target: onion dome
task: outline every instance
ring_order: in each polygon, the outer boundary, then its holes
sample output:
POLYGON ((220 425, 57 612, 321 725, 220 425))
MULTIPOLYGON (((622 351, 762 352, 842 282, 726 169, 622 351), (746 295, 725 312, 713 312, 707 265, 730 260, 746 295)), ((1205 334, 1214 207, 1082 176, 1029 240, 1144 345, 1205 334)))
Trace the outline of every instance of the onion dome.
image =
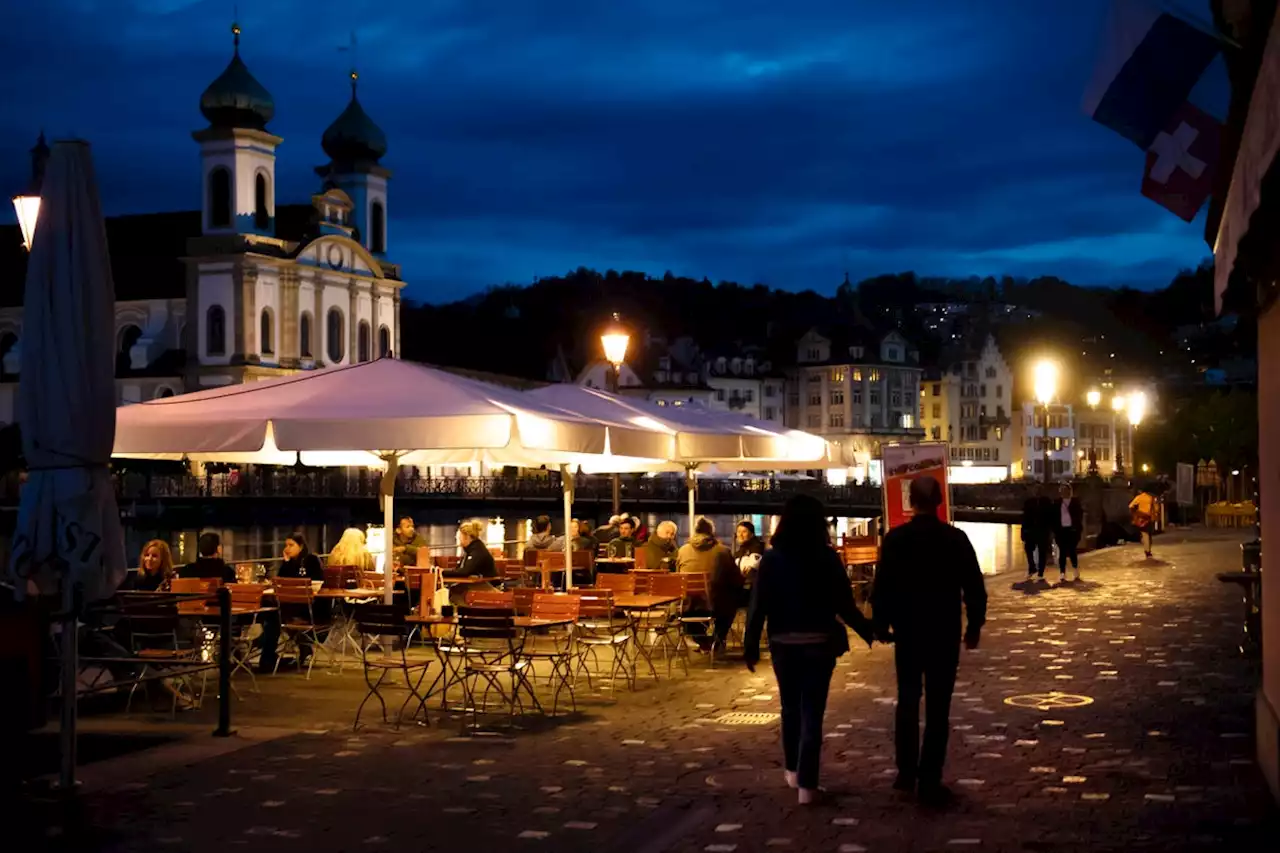
POLYGON ((324 132, 321 142, 322 148, 335 164, 345 165, 364 164, 375 164, 387 152, 387 144, 384 132, 366 113, 357 98, 356 87, 358 76, 354 70, 351 75, 352 92, 350 101, 344 110, 324 132))
POLYGON ((235 52, 228 66, 205 90, 200 99, 200 110, 213 127, 263 130, 274 114, 274 104, 272 96, 266 89, 251 73, 240 57, 239 52, 240 29, 238 24, 232 24, 235 52))

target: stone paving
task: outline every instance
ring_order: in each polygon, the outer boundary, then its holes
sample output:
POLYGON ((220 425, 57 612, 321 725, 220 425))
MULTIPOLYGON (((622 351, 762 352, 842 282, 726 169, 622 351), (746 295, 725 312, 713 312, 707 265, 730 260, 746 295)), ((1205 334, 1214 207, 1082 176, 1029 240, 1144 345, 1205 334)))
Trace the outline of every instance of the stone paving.
POLYGON ((82 850, 138 851, 499 850, 683 853, 697 851, 1161 850, 1276 850, 1280 828, 1253 759, 1252 704, 1256 666, 1236 652, 1242 614, 1237 591, 1215 581, 1214 572, 1239 566, 1239 539, 1201 533, 1159 539, 1156 561, 1146 562, 1135 545, 1085 556, 1080 583, 1029 585, 1006 575, 989 578, 990 618, 981 649, 964 654, 953 709, 948 779, 960 797, 953 809, 931 813, 892 792, 892 649, 857 649, 840 660, 828 713, 823 783, 834 795, 831 805, 802 810, 783 784, 775 723, 729 726, 719 720, 729 712, 776 713, 775 687, 766 666, 755 676, 733 661, 625 693, 614 703, 585 699, 581 713, 507 736, 460 738, 456 723, 349 733, 350 703, 306 703, 314 685, 292 676, 290 716, 296 733, 186 766, 159 766, 109 790, 86 793, 83 811, 50 826, 38 846, 82 850))

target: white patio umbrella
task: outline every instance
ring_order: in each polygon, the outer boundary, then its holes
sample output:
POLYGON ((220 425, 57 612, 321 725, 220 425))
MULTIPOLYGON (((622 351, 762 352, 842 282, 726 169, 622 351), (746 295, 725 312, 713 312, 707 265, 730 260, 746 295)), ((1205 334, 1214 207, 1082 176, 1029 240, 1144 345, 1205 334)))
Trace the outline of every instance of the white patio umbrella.
POLYGON ((114 294, 105 229, 89 146, 81 140, 55 143, 44 178, 38 222, 32 242, 24 293, 24 357, 18 388, 17 413, 29 478, 22 489, 9 573, 19 598, 29 593, 62 595, 62 785, 73 786, 75 773, 77 633, 80 604, 111 596, 126 572, 122 529, 108 466, 115 428, 114 343, 114 294))
MULTIPOLYGON (((624 424, 609 425, 542 404, 518 392, 417 363, 387 358, 363 364, 312 371, 244 385, 226 386, 118 409, 115 456, 238 463, 329 465, 358 465, 385 468, 381 492, 386 530, 393 529, 392 499, 399 465, 484 464, 560 467, 565 493, 567 531, 573 468, 615 464, 640 471, 659 463, 670 447, 670 436, 658 428, 624 424)), ((392 577, 387 572, 385 595, 390 601, 392 577)))
POLYGON ((696 489, 695 473, 701 465, 714 465, 717 471, 786 470, 822 465, 828 458, 828 445, 821 437, 800 431, 771 429, 750 418, 691 406, 663 406, 563 382, 524 392, 525 396, 581 416, 603 421, 661 430, 672 437, 672 447, 663 464, 646 469, 652 471, 674 470, 686 473, 690 532, 694 524, 696 489))

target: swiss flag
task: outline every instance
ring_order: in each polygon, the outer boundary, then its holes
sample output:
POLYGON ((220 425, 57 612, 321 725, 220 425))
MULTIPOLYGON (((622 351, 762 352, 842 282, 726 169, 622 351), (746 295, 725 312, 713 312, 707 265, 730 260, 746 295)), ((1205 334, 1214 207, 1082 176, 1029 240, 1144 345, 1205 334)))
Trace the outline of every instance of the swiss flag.
POLYGON ((1217 164, 1222 126, 1218 120, 1188 102, 1178 109, 1148 149, 1141 193, 1165 207, 1189 223, 1211 194, 1214 170, 1217 164))

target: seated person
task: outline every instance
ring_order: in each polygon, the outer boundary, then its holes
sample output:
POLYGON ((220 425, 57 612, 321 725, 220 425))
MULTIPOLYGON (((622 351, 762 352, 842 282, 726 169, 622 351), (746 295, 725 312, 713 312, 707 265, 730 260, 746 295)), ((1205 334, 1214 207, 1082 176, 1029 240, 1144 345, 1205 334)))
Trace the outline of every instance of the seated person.
MULTIPOLYGON (((393 538, 392 557, 394 562, 401 566, 417 566, 418 549, 427 547, 427 542, 418 532, 412 516, 402 516, 399 520, 393 538)), ((331 557, 330 565, 341 565, 333 562, 331 557)))
POLYGON ((450 586, 450 603, 455 606, 465 605, 466 593, 471 590, 498 591, 491 580, 497 578, 498 574, 496 564, 483 539, 484 531, 483 525, 477 521, 469 521, 461 524, 458 533, 458 540, 463 549, 464 555, 457 568, 443 571, 445 577, 473 577, 487 579, 469 583, 457 583, 450 586))
POLYGON ((634 558, 636 542, 633 537, 634 531, 634 526, 631 519, 623 518, 618 523, 618 536, 609 542, 607 548, 607 556, 611 558, 634 558))
POLYGON ((651 570, 663 570, 674 571, 677 548, 676 538, 678 532, 677 525, 672 521, 666 520, 659 523, 654 533, 643 545, 645 568, 651 570))
POLYGON ((749 586, 753 584, 758 572, 758 568, 764 553, 764 544, 756 535, 754 524, 747 519, 739 522, 736 528, 734 558, 743 576, 745 583, 749 586))
POLYGON ((234 568, 222 559, 222 550, 220 534, 210 531, 202 534, 198 540, 197 550, 198 556, 195 562, 186 565, 178 572, 181 578, 193 578, 216 579, 221 583, 235 583, 237 579, 234 568))
POLYGON ((598 546, 597 540, 591 535, 590 522, 572 518, 570 525, 570 537, 574 551, 586 551, 594 557, 598 546))
POLYGON ((146 543, 141 553, 138 570, 129 572, 119 588, 123 590, 153 592, 159 591, 168 592, 171 579, 177 575, 169 545, 163 540, 155 539, 146 543))
POLYGON ((317 556, 309 551, 304 535, 296 531, 286 538, 283 553, 283 562, 278 572, 278 577, 287 578, 307 578, 313 581, 323 581, 324 575, 323 568, 317 556))
POLYGON ((331 549, 328 559, 328 565, 335 567, 354 567, 360 571, 369 572, 377 570, 375 557, 367 550, 366 536, 364 532, 357 528, 348 528, 344 532, 335 546, 331 549))
POLYGON ((533 522, 532 533, 527 542, 527 548, 538 551, 562 551, 564 547, 564 542, 562 538, 554 536, 551 531, 551 520, 546 514, 538 516, 533 522))

